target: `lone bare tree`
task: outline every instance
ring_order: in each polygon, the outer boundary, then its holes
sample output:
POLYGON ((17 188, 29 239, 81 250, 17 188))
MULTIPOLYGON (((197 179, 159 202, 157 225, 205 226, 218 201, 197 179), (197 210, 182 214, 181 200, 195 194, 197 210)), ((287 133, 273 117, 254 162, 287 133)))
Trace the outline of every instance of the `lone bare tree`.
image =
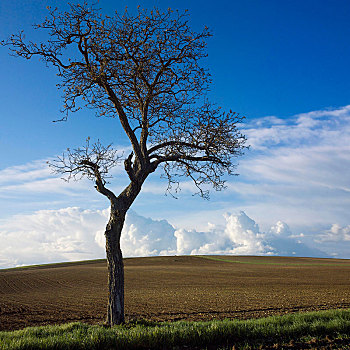
POLYGON ((238 124, 242 122, 242 117, 232 111, 224 112, 205 98, 211 80, 208 71, 199 65, 199 60, 206 56, 206 41, 211 35, 207 27, 200 32, 195 32, 190 29, 186 12, 182 13, 169 9, 164 12, 157 9, 149 11, 138 8, 137 15, 132 15, 126 10, 121 14, 117 13, 112 17, 102 15, 100 10, 86 2, 80 4, 69 4, 68 12, 60 12, 56 9, 48 8, 49 14, 43 23, 34 25, 35 29, 47 29, 50 37, 44 43, 26 42, 23 33, 15 34, 1 44, 9 46, 13 55, 29 59, 38 55, 45 63, 55 66, 60 80, 59 88, 63 89, 63 120, 67 119, 69 113, 85 107, 95 109, 99 115, 118 119, 132 146, 132 151, 123 161, 130 183, 118 196, 105 186, 109 170, 123 158, 110 145, 105 147, 99 142, 91 145, 89 139, 84 147, 68 151, 51 164, 56 173, 67 175, 67 179, 78 179, 85 176, 94 181, 96 189, 110 200, 110 217, 105 231, 109 294, 107 313, 107 324, 112 325, 124 323, 124 270, 120 245, 120 239, 126 213, 140 192, 143 184, 148 176, 160 167, 168 181, 168 190, 183 177, 190 177, 198 189, 198 194, 205 198, 208 194, 206 185, 212 185, 215 190, 224 189, 224 174, 234 174, 234 158, 241 155, 245 147, 245 138, 238 129, 238 124))

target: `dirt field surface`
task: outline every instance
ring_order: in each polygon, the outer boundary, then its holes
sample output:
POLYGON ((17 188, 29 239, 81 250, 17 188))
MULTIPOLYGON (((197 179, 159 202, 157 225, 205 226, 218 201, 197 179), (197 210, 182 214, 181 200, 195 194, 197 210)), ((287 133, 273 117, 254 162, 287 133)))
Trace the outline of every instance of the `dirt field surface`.
MULTIPOLYGON (((350 260, 301 258, 232 256, 198 257, 178 256, 180 257, 158 257, 125 259, 125 310, 127 319, 176 320, 205 320, 231 318, 253 318, 299 311, 307 311, 336 308, 350 308, 350 260)), ((97 323, 104 322, 107 296, 106 283, 107 277, 106 262, 101 260, 87 262, 46 265, 34 267, 0 270, 0 330, 12 330, 31 326, 78 321, 97 323)))

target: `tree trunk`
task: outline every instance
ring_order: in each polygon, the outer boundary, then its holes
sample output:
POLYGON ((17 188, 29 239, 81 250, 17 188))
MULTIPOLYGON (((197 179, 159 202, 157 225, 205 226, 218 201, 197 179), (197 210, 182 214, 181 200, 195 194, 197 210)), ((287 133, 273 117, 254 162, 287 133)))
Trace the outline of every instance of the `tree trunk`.
POLYGON ((107 319, 107 324, 111 326, 120 324, 125 322, 124 313, 124 268, 122 254, 120 247, 120 238, 125 219, 125 213, 115 213, 111 207, 110 218, 105 231, 106 243, 106 252, 108 271, 108 296, 107 319))
POLYGON ((106 251, 108 271, 108 289, 107 324, 111 326, 120 324, 125 322, 124 311, 124 268, 122 254, 120 247, 120 241, 122 229, 125 221, 126 213, 137 196, 141 189, 142 184, 147 176, 136 181, 131 182, 117 198, 113 196, 109 197, 111 202, 110 217, 109 221, 106 227, 105 235, 106 239, 106 251))

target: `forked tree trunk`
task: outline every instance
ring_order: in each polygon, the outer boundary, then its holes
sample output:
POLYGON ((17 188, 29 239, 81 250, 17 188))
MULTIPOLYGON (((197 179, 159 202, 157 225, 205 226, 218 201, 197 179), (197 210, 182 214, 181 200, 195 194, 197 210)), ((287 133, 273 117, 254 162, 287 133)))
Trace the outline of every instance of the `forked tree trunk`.
POLYGON ((124 268, 122 254, 120 247, 120 238, 125 219, 125 214, 116 213, 111 210, 110 219, 107 225, 105 233, 106 241, 106 252, 108 271, 108 295, 107 318, 107 324, 111 326, 120 324, 125 322, 124 315, 124 268))

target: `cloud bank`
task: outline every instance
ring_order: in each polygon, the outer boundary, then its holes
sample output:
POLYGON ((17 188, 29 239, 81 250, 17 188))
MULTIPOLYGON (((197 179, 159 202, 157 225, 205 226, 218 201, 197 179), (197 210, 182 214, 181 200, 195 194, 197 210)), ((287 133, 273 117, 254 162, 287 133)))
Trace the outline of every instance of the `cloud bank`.
MULTIPOLYGON (((127 215, 122 235, 121 246, 125 257, 165 255, 222 254, 243 255, 269 255, 310 256, 327 257, 325 253, 319 250, 310 248, 299 240, 300 236, 293 236, 287 224, 278 221, 268 233, 262 233, 256 223, 243 212, 236 214, 225 213, 226 224, 222 226, 209 224, 206 231, 187 230, 180 228, 175 228, 165 220, 155 220, 141 216, 130 210, 127 215)), ((0 239, 2 246, 0 257, 0 268, 42 263, 102 258, 105 256, 104 228, 109 216, 109 210, 84 210, 77 207, 70 207, 65 209, 55 210, 42 210, 29 215, 18 215, 0 223, 0 239)))

